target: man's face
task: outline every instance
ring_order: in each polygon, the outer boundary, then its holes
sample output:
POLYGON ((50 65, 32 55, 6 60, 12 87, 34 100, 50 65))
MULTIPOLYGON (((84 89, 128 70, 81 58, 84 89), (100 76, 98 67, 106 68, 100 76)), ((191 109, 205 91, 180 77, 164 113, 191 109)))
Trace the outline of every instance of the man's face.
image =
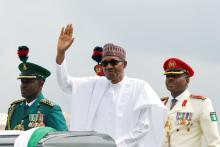
POLYGON ((127 61, 125 61, 116 56, 105 56, 102 60, 101 64, 103 68, 104 73, 107 79, 111 81, 114 84, 120 82, 123 78, 124 74, 124 70, 127 64, 127 61))
POLYGON ((190 80, 189 81, 189 77, 188 77, 184 74, 179 75, 169 74, 171 75, 166 75, 166 85, 167 89, 172 93, 170 94, 177 96, 181 94, 187 87, 190 80))
POLYGON ((37 97, 43 86, 43 84, 44 82, 37 79, 27 79, 23 78, 22 77, 21 82, 20 88, 22 97, 26 98, 27 99, 35 99, 37 97))

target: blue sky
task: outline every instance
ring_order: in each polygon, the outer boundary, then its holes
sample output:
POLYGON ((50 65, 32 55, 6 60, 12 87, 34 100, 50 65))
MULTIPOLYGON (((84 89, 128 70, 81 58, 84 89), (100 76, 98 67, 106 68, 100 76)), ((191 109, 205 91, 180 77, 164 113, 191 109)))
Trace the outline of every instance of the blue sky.
POLYGON ((2 86, 0 91, 2 104, 0 108, 0 112, 6 112, 10 103, 14 100, 20 98, 20 81, 16 79, 19 72, 17 67, 20 62, 16 54, 18 45, 26 45, 30 48, 29 61, 42 65, 51 70, 52 74, 46 81, 43 92, 46 97, 61 105, 62 109, 68 113, 70 110, 70 96, 62 92, 57 85, 55 74, 55 66, 56 44, 61 27, 68 23, 72 23, 74 27, 75 42, 68 52, 67 58, 70 74, 77 76, 86 76, 95 75, 93 68, 95 63, 91 58, 93 48, 98 45, 102 46, 106 43, 110 42, 123 46, 127 51, 128 66, 126 72, 129 77, 134 77, 146 80, 155 90, 161 97, 169 94, 165 87, 162 65, 165 60, 170 57, 177 57, 181 58, 190 64, 195 69, 195 75, 191 80, 189 88, 192 93, 209 96, 212 100, 219 116, 220 114, 220 109, 219 105, 220 101, 219 85, 220 81, 220 58, 218 57, 220 53, 220 0, 186 0, 182 1, 170 0, 138 0, 134 1, 128 0, 95 0, 91 1, 77 0, 21 0, 17 1, 5 0, 0 1, 0 16, 1 20, 0 37, 1 41, 0 46, 0 64, 1 68, 0 79, 2 86))

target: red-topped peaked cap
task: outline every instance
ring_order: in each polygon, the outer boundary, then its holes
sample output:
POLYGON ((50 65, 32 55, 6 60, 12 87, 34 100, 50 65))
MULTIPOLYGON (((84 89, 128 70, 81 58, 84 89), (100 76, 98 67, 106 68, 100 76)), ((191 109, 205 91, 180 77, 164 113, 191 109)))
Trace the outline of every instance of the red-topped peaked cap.
POLYGON ((163 67, 165 72, 164 75, 173 74, 183 74, 185 73, 188 74, 191 78, 194 74, 194 72, 191 66, 190 68, 190 65, 189 65, 182 60, 177 58, 171 58, 167 59, 164 63, 163 67))

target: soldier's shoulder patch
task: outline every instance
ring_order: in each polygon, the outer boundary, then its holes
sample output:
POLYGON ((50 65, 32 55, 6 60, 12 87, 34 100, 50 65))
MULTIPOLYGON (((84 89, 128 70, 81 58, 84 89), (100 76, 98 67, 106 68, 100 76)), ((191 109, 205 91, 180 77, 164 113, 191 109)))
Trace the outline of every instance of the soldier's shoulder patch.
POLYGON ((25 99, 19 99, 14 101, 10 104, 12 105, 20 103, 25 101, 25 99))
POLYGON ((210 112, 210 115, 211 121, 218 121, 217 117, 216 112, 210 112))
POLYGON ((191 94, 190 97, 191 98, 196 99, 205 100, 207 97, 199 95, 195 95, 191 94))
POLYGON ((168 101, 169 97, 161 97, 160 99, 164 104, 165 106, 168 101))
POLYGON ((44 104, 48 105, 52 107, 55 105, 54 102, 51 101, 45 98, 40 101, 40 102, 44 104))

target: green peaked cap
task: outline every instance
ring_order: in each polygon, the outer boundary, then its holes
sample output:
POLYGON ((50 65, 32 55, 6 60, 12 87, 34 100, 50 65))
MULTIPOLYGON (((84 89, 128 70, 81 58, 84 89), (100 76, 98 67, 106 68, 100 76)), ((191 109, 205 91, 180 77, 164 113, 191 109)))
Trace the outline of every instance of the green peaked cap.
POLYGON ((29 62, 25 62, 27 63, 20 63, 18 67, 21 72, 21 73, 18 77, 18 79, 25 78, 39 78, 45 80, 46 80, 46 78, 50 76, 51 72, 50 74, 50 71, 43 67, 36 64, 29 62))

